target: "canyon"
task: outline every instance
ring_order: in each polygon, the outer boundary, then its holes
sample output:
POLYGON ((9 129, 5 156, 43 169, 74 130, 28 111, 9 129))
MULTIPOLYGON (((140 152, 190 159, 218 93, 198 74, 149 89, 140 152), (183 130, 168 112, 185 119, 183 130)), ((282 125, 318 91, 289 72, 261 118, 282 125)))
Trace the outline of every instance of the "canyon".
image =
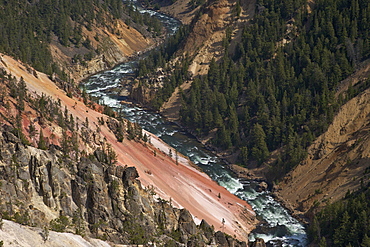
MULTIPOLYGON (((135 57, 155 47, 163 41, 164 36, 155 38, 148 33, 140 31, 118 19, 111 22, 111 29, 93 25, 92 29, 83 28, 82 32, 91 42, 93 49, 100 49, 101 53, 84 64, 74 62, 72 54, 83 54, 87 50, 62 46, 54 37, 49 47, 55 60, 68 76, 73 86, 68 85, 55 75, 48 76, 5 54, 0 54, 0 68, 5 72, 2 82, 12 77, 17 81, 24 81, 28 91, 24 110, 20 111, 16 97, 6 95, 2 99, 0 110, 1 131, 0 140, 1 149, 0 156, 0 207, 4 220, 4 230, 0 230, 0 240, 4 240, 6 244, 23 242, 10 233, 18 229, 26 234, 33 234, 36 242, 55 246, 61 234, 51 231, 49 237, 45 240, 46 229, 64 227, 67 234, 77 233, 87 237, 83 241, 78 235, 68 236, 75 245, 86 240, 86 245, 97 246, 115 245, 122 243, 141 243, 176 244, 192 246, 247 246, 249 234, 259 222, 251 206, 213 181, 185 156, 178 155, 176 150, 151 133, 126 120, 113 118, 105 114, 106 108, 85 98, 75 85, 89 76, 135 57), (72 130, 67 130, 55 121, 48 120, 33 104, 44 97, 58 105, 65 116, 75 120, 77 138, 72 130), (62 149, 66 135, 73 147, 67 152, 62 149), (27 229, 4 219, 8 218, 32 226, 27 229), (42 150, 41 140, 46 140, 48 150, 42 150), (36 133, 31 137, 31 125, 36 133), (150 236, 145 236, 144 232, 151 232, 150 236), (131 137, 132 127, 136 133, 131 137)), ((368 84, 370 72, 370 60, 365 60, 356 69, 352 75, 340 82, 335 94, 336 99, 342 101, 351 89, 356 90, 356 95, 340 107, 326 131, 315 139, 307 149, 307 156, 283 178, 263 184, 264 189, 271 188, 274 196, 302 222, 309 223, 315 213, 327 205, 340 200, 348 193, 366 187, 370 180, 368 163, 370 157, 369 140, 370 105, 368 84)), ((167 4, 159 10, 177 18, 185 24, 190 24, 192 28, 173 60, 168 63, 172 66, 183 59, 190 59, 188 70, 189 79, 177 88, 158 111, 170 121, 178 122, 182 101, 182 94, 189 92, 194 77, 207 75, 212 60, 222 60, 225 54, 224 43, 230 42, 227 52, 234 52, 244 30, 259 9, 256 1, 210 1, 205 5, 191 9, 189 0, 178 0, 171 4, 167 4), (240 8, 240 13, 236 13, 238 3, 240 8)), ((247 168, 237 166, 237 155, 225 156, 233 171, 241 178, 268 180, 271 174, 271 167, 284 147, 272 152, 271 159, 261 165, 252 162, 247 168)), ((131 97, 142 103, 148 104, 162 84, 158 83, 155 89, 142 87, 142 81, 137 80, 132 89, 131 97)), ((172 71, 163 73, 162 68, 149 80, 171 75, 172 71)), ((5 82, 0 89, 7 94, 12 90, 5 82)), ((283 39, 281 47, 290 43, 283 39)), ((201 140, 207 141, 209 136, 201 140)))
MULTIPOLYGON (((1 54, 1 60, 3 69, 18 80, 22 77, 25 82, 29 93, 35 97, 48 97, 61 103, 61 108, 64 109, 76 119, 76 125, 82 130, 84 122, 88 122, 89 133, 87 137, 89 145, 83 145, 79 138, 79 148, 88 154, 100 147, 104 149, 108 144, 117 154, 117 167, 135 167, 140 181, 136 187, 138 191, 151 188, 158 199, 169 201, 173 205, 179 208, 186 208, 192 214, 192 218, 198 225, 203 219, 209 224, 214 226, 215 231, 223 230, 232 236, 244 241, 248 241, 248 234, 253 228, 256 223, 255 215, 250 206, 244 201, 231 194, 225 189, 219 186, 204 174, 192 166, 187 159, 182 158, 179 163, 161 152, 157 148, 164 150, 168 147, 153 136, 151 145, 135 142, 124 138, 123 142, 119 142, 108 124, 113 120, 97 111, 93 110, 83 103, 82 99, 68 97, 65 92, 57 87, 45 74, 34 71, 30 73, 26 66, 6 55, 1 54), (107 123, 101 126, 98 122, 102 120, 107 123)), ((26 192, 27 202, 38 217, 31 217, 31 219, 38 219, 37 225, 55 219, 61 211, 70 215, 78 208, 75 199, 71 200, 73 190, 74 179, 67 179, 67 181, 50 181, 54 173, 47 166, 53 167, 57 164, 50 160, 56 158, 46 158, 52 154, 48 154, 43 159, 31 157, 45 156, 44 151, 38 151, 33 148, 21 147, 22 151, 27 158, 23 158, 22 171, 32 170, 30 162, 36 162, 36 171, 40 171, 40 179, 31 174, 25 175, 24 179, 29 185, 26 190, 23 186, 10 189, 12 185, 3 183, 6 191, 13 190, 18 191, 14 195, 26 192), (55 192, 56 188, 53 186, 58 186, 59 193, 55 192), (47 185, 54 184, 51 188, 47 185), (30 155, 28 152, 35 153, 30 155), (59 188, 63 188, 63 192, 59 188)), ((45 138, 53 145, 60 145, 63 133, 61 127, 53 123, 43 126, 35 122, 36 129, 40 134, 41 130, 45 138)), ((23 132, 27 133, 27 125, 37 119, 36 111, 26 106, 27 115, 23 115, 23 132)), ((18 141, 11 137, 13 148, 3 148, 4 152, 9 152, 20 148, 18 141)), ((101 199, 92 199, 98 201, 106 201, 109 196, 102 195, 101 199)), ((4 160, 2 168, 7 169, 9 163, 4 160)), ((99 187, 106 186, 102 179, 99 187)), ((61 179, 71 176, 67 172, 61 179)), ((80 193, 87 193, 85 186, 80 193)), ((15 110, 10 110, 11 114, 17 114, 15 110)), ((23 207, 11 209, 15 212, 23 207)), ((11 153, 7 155, 3 154, 2 157, 10 157, 11 153)), ((86 199, 92 195, 85 195, 86 199)), ((97 177, 99 173, 91 176, 97 177)), ((95 225, 97 219, 92 221, 95 225)), ((117 173, 113 171, 112 176, 117 173)), ((86 169, 91 169, 87 165, 86 169)))

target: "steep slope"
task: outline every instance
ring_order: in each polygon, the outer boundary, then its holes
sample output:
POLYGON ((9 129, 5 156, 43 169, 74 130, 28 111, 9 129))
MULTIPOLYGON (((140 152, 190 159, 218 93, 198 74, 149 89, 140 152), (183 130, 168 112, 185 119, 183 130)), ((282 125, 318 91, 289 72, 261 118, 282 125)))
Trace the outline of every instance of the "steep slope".
POLYGON ((177 0, 168 4, 164 3, 161 5, 165 5, 160 8, 160 11, 165 13, 178 19, 184 24, 186 25, 190 24, 193 19, 196 15, 196 14, 199 9, 199 7, 194 8, 191 4, 192 0, 177 0))
MULTIPOLYGON (((132 141, 125 138, 122 142, 118 142, 115 133, 116 128, 113 120, 102 114, 87 107, 80 99, 68 97, 65 92, 61 90, 44 74, 36 72, 30 74, 22 64, 3 54, 1 66, 9 73, 18 78, 23 78, 31 94, 49 96, 56 101, 60 101, 61 109, 64 109, 76 119, 76 124, 81 131, 86 129, 84 140, 79 139, 79 146, 82 141, 90 143, 83 147, 85 155, 89 155, 98 148, 106 151, 113 150, 116 155, 117 166, 135 166, 140 177, 140 181, 144 188, 153 188, 154 193, 177 206, 187 208, 199 224, 200 219, 204 219, 217 230, 221 230, 223 218, 225 222, 225 232, 242 240, 247 240, 247 236, 255 223, 254 214, 248 204, 234 196, 214 182, 204 174, 191 166, 187 160, 177 165, 174 160, 158 151, 158 155, 152 155, 157 147, 132 141)), ((61 128, 51 124, 43 127, 44 136, 52 143, 58 145, 63 138, 63 132, 61 128)), ((157 141, 152 142, 163 150, 169 149, 164 144, 157 141)), ((35 129, 40 130, 41 126, 37 125, 35 129)), ((23 132, 28 131, 24 128, 23 132)), ((54 211, 54 217, 57 212, 54 211)))
MULTIPOLYGON (((333 122, 325 133, 318 137, 308 149, 308 157, 289 174, 279 186, 280 189, 278 194, 287 201, 290 206, 302 212, 306 212, 314 206, 331 202, 337 201, 342 198, 349 191, 353 192, 364 186, 370 181, 368 176, 365 171, 369 168, 370 148, 370 138, 369 134, 370 122, 370 90, 367 89, 341 107, 333 122)), ((358 75, 363 77, 369 69, 369 65, 367 65, 343 82, 343 87, 348 87, 348 80, 355 84, 360 80, 370 80, 366 78, 359 78, 358 75)))
POLYGON ((193 25, 192 31, 186 41, 183 51, 189 55, 194 57, 190 66, 189 65, 189 70, 194 76, 207 74, 210 62, 213 58, 217 61, 223 56, 225 51, 224 46, 224 41, 229 42, 233 40, 237 41, 245 25, 254 15, 255 6, 256 2, 252 0, 250 1, 241 1, 240 14, 237 13, 237 1, 219 0, 221 1, 214 1, 204 8, 201 15, 193 25))

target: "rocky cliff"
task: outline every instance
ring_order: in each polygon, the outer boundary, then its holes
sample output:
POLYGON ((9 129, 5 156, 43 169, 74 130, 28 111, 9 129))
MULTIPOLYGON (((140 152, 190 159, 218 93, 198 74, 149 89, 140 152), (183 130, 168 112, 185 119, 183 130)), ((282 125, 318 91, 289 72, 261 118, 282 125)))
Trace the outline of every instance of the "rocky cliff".
POLYGON ((3 54, 1 58, 0 131, 0 205, 2 217, 21 223, 58 231, 64 231, 97 237, 119 243, 147 243, 155 241, 162 243, 177 243, 198 246, 204 244, 219 243, 223 246, 246 245, 222 234, 221 230, 241 240, 247 240, 247 236, 256 223, 255 216, 248 204, 232 195, 198 170, 194 169, 185 158, 181 158, 178 163, 158 149, 165 150, 170 148, 152 136, 152 145, 141 140, 142 134, 141 129, 126 121, 119 121, 102 114, 102 107, 78 97, 70 97, 53 83, 45 74, 30 70, 23 64, 3 54))
POLYGON ((175 242, 182 243, 192 246, 199 246, 207 244, 222 244, 222 246, 244 246, 246 245, 226 236, 220 232, 215 233, 214 229, 205 220, 197 227, 190 213, 185 209, 176 209, 171 206, 171 202, 164 200, 155 200, 151 190, 146 190, 141 187, 137 170, 133 167, 125 167, 108 165, 101 161, 102 157, 98 151, 92 156, 75 161, 64 155, 57 146, 51 146, 49 150, 43 150, 23 145, 20 139, 13 134, 10 126, 5 125, 0 128, 0 185, 0 195, 2 199, 0 203, 0 210, 3 218, 10 219, 22 224, 49 228, 55 231, 71 232, 83 235, 92 236, 117 243, 145 244, 149 242, 156 242, 160 244, 175 242))
POLYGON ((193 58, 188 70, 194 75, 203 75, 207 73, 211 60, 214 59, 218 60, 224 55, 225 51, 224 47, 225 42, 230 43, 230 51, 235 48, 235 43, 239 42, 242 30, 253 17, 255 13, 256 1, 251 0, 238 2, 231 0, 223 0, 219 1, 207 1, 199 10, 197 18, 194 18, 191 26, 192 28, 190 34, 186 38, 184 46, 181 51, 193 58), (236 9, 238 4, 239 4, 240 9, 236 9))
MULTIPOLYGON (((225 53, 224 42, 231 42, 230 48, 235 49, 235 43, 240 42, 240 36, 244 26, 254 16, 255 1, 241 1, 241 9, 239 15, 236 11, 237 1, 229 0, 213 1, 209 1, 192 10, 183 11, 186 5, 188 9, 190 5, 189 0, 179 0, 170 6, 163 7, 163 10, 179 18, 184 23, 191 25, 191 31, 184 39, 182 47, 177 53, 183 56, 188 56, 190 60, 188 67, 188 73, 193 77, 207 74, 212 59, 219 60, 225 53)), ((172 121, 178 121, 182 103, 181 94, 188 91, 192 83, 192 79, 184 81, 181 85, 177 87, 167 101, 162 104, 160 111, 164 116, 172 121)), ((141 95, 144 97, 149 93, 141 95)))

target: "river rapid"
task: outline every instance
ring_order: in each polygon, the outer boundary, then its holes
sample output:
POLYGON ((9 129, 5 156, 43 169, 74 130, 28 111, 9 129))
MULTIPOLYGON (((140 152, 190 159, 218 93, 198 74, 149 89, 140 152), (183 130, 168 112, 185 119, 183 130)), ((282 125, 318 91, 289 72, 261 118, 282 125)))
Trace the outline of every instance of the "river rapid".
MULTIPOLYGON (((90 95, 99 98, 102 103, 107 105, 122 113, 128 120, 140 124, 142 128, 154 134, 186 156, 213 179, 232 193, 246 201, 250 204, 262 221, 264 232, 252 232, 249 237, 250 241, 254 241, 256 237, 262 238, 271 246, 300 246, 302 247, 307 245, 307 238, 304 226, 289 214, 271 195, 269 191, 257 192, 256 188, 258 184, 256 181, 236 178, 234 174, 227 168, 225 163, 214 154, 205 149, 205 147, 192 136, 178 126, 169 122, 157 113, 129 104, 121 104, 121 101, 128 100, 124 97, 120 97, 115 89, 120 88, 120 81, 125 77, 133 75, 137 62, 137 60, 121 64, 112 69, 94 75, 84 82, 84 86, 90 95)), ((169 35, 173 34, 177 31, 180 24, 177 20, 163 14, 150 10, 146 10, 138 7, 138 10, 143 13, 146 12, 159 18, 164 24, 168 31, 169 35)))

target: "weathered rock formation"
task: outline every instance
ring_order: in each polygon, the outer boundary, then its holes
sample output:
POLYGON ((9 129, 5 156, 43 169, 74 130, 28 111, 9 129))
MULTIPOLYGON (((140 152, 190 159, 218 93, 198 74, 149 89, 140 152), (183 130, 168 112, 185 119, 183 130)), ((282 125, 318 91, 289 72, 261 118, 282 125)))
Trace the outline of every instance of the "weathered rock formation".
POLYGON ((204 246, 208 244, 216 244, 220 246, 246 246, 246 242, 239 242, 232 238, 227 237, 221 232, 215 233, 212 227, 204 221, 198 227, 194 222, 192 215, 185 209, 176 209, 171 206, 171 202, 162 199, 154 200, 153 192, 148 189, 143 189, 138 178, 138 173, 134 167, 111 166, 98 161, 98 153, 88 158, 81 158, 78 162, 67 157, 55 146, 51 146, 49 150, 42 150, 29 146, 24 146, 19 138, 14 135, 11 127, 5 125, 0 128, 0 211, 3 218, 10 219, 22 224, 43 227, 49 227, 54 230, 72 232, 110 240, 116 243, 133 244, 145 244, 149 242, 168 243, 176 243, 189 246, 204 246))
POLYGON ((252 247, 266 247, 266 245, 263 239, 259 238, 258 237, 252 245, 252 247))
MULTIPOLYGON (((10 84, 18 88, 17 80, 24 80, 29 93, 24 101, 25 111, 17 111, 17 99, 5 95, 0 102, 0 122, 18 129, 12 133, 20 138, 25 148, 29 146, 38 147, 43 132, 45 142, 41 146, 45 149, 51 144, 51 150, 55 150, 62 154, 58 158, 60 163, 66 157, 73 161, 68 168, 80 176, 85 172, 78 172, 79 164, 87 157, 94 157, 98 163, 115 164, 121 166, 135 166, 140 177, 140 182, 153 194, 174 205, 180 208, 187 208, 198 224, 203 218, 217 230, 222 229, 221 219, 225 219, 224 231, 232 236, 236 236, 238 239, 247 241, 247 236, 256 223, 255 215, 250 206, 244 201, 231 194, 224 188, 219 186, 203 173, 193 168, 185 158, 180 158, 179 164, 159 150, 169 150, 167 146, 150 133, 144 132, 151 137, 151 144, 141 143, 140 138, 134 136, 142 136, 141 129, 134 124, 129 128, 130 123, 116 120, 100 113, 103 111, 99 105, 85 105, 82 99, 68 97, 65 92, 61 90, 44 74, 36 72, 37 77, 27 71, 23 65, 7 56, 3 56, 2 61, 6 73, 10 73, 16 77, 6 87, 2 86, 5 93, 9 91, 10 84)), ((54 224, 60 227, 60 221, 65 222, 64 216, 49 210, 44 201, 50 206, 54 205, 59 206, 56 196, 51 199, 48 186, 52 187, 50 180, 43 179, 45 190, 39 197, 43 212, 47 212, 47 222, 54 218, 54 224)), ((86 197, 80 190, 75 190, 80 184, 78 179, 73 178, 74 182, 70 182, 72 187, 74 204, 78 205, 86 203, 84 201, 78 202, 78 198, 86 197)), ((90 222, 94 219, 89 215, 90 222)), ((48 170, 43 169, 43 175, 48 170)), ((89 206, 95 204, 89 202, 89 206)))

